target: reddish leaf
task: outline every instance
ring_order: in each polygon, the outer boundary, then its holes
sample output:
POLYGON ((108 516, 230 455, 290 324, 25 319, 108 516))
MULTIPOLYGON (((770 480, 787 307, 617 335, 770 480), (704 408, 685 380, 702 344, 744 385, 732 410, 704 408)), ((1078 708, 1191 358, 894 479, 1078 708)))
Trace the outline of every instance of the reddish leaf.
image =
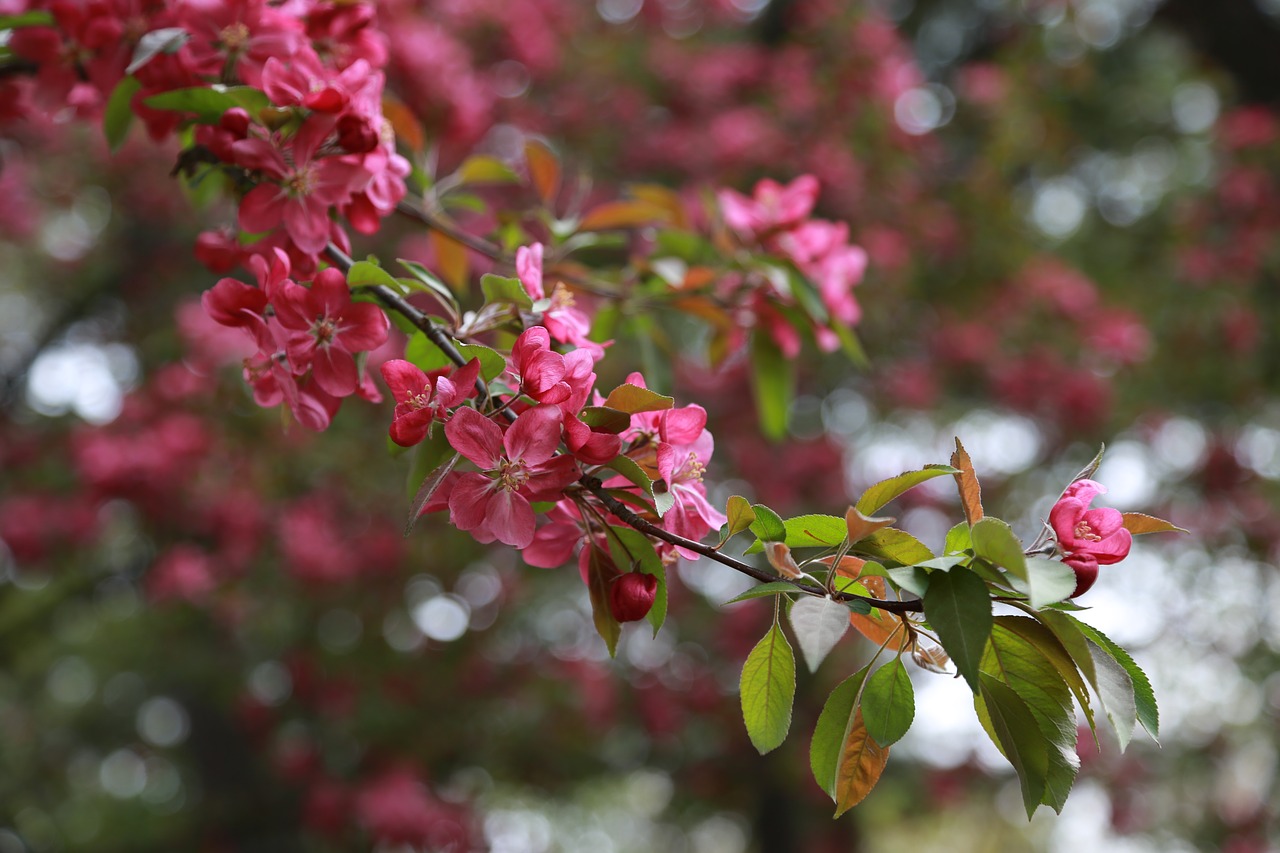
POLYGON ((383 115, 389 122, 398 140, 414 153, 421 153, 426 147, 426 140, 421 125, 414 114, 405 104, 392 94, 384 92, 382 100, 382 109, 383 115))
POLYGON ((589 231, 637 228, 657 222, 667 222, 670 214, 665 208, 642 201, 615 201, 606 203, 594 208, 585 215, 578 226, 581 231, 589 231))
POLYGON ((855 543, 894 523, 897 519, 890 517, 877 518, 864 515, 855 507, 850 506, 845 515, 848 531, 848 539, 850 543, 855 543))
POLYGON ((1180 528, 1168 521, 1141 513, 1133 512, 1122 513, 1124 528, 1134 535, 1138 535, 1163 532, 1171 532, 1190 533, 1186 529, 1180 528))
POLYGON ((836 818, 863 800, 876 785, 887 763, 890 750, 877 744, 867 733, 860 709, 857 709, 841 750, 835 783, 836 818))
POLYGON ((543 143, 536 140, 529 140, 524 147, 529 176, 533 186, 544 203, 550 206, 554 201, 560 183, 561 169, 558 157, 543 143))
POLYGON ((955 440, 956 449, 951 458, 952 467, 959 469, 960 473, 954 475, 956 480, 966 520, 971 526, 984 517, 982 506, 980 485, 968 454, 957 436, 955 440))
POLYGON ((441 274, 455 292, 465 291, 469 282, 470 262, 468 251, 464 245, 437 231, 431 231, 429 236, 436 255, 441 274))

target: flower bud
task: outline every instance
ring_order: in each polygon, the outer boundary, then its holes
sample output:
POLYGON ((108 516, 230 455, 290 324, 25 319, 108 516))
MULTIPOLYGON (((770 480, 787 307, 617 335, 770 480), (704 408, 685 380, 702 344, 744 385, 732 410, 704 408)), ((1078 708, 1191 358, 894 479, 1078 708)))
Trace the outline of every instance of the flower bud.
POLYGON ((657 591, 658 580, 656 576, 638 572, 631 572, 622 575, 614 581, 610 589, 610 608, 613 616, 619 622, 637 621, 645 617, 653 605, 657 591))

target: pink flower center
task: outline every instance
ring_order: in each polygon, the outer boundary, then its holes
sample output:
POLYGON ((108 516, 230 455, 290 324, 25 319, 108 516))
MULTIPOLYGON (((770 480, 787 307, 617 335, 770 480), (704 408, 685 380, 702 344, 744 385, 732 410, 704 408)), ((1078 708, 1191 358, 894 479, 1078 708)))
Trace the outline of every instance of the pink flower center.
POLYGON ((420 410, 426 408, 430 405, 432 394, 432 390, 429 386, 425 386, 423 391, 408 399, 407 404, 414 410, 420 410))
POLYGON ((246 44, 250 37, 249 28, 242 22, 235 22, 222 30, 219 34, 219 39, 228 52, 237 52, 246 44))
POLYGON ((705 465, 700 462, 696 453, 690 451, 686 459, 680 468, 673 473, 673 480, 680 483, 689 482, 701 482, 706 469, 705 465))
POLYGON ((326 316, 319 318, 313 322, 311 329, 311 334, 315 338, 317 346, 324 347, 331 345, 339 330, 336 320, 326 316))
POLYGON ((1087 521, 1081 520, 1076 525, 1074 529, 1074 535, 1078 540, 1093 541, 1101 541, 1102 537, 1094 532, 1087 521))
POLYGON ((298 170, 287 180, 287 187, 293 196, 307 196, 313 192, 317 185, 315 165, 309 165, 298 170))
POLYGON ((521 460, 513 461, 503 459, 497 471, 497 477, 498 487, 506 491, 517 491, 529 480, 530 474, 527 464, 521 460))

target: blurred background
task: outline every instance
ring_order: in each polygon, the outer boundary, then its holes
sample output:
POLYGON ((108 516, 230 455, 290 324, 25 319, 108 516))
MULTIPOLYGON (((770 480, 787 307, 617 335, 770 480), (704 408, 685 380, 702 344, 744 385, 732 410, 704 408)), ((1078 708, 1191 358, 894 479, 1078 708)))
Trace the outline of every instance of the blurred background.
MULTIPOLYGON (((1105 440, 1107 504, 1166 516, 1194 535, 1138 545, 1084 597, 1085 618, 1130 650, 1152 678, 1162 709, 1162 744, 1081 737, 1083 769, 1065 813, 1025 819, 1012 771, 981 733, 962 683, 919 673, 917 719, 870 798, 838 822, 808 770, 807 741, 826 693, 871 650, 848 640, 815 676, 802 676, 790 740, 762 759, 744 734, 736 694, 739 666, 772 615, 765 602, 719 606, 743 588, 735 574, 707 563, 681 564, 671 588, 673 617, 656 640, 632 627, 612 662, 592 627, 586 592, 575 571, 533 569, 434 520, 402 539, 406 467, 382 446, 390 406, 350 405, 322 435, 283 429, 278 411, 258 409, 233 366, 240 354, 202 318, 198 295, 217 279, 191 253, 198 232, 233 219, 226 202, 180 191, 166 173, 176 153, 136 137, 110 157, 98 129, 59 116, 10 128, 0 143, 0 794, 0 851, 448 850, 736 853, 921 850, 1267 851, 1280 849, 1277 749, 1280 742, 1280 518, 1275 511, 1280 458, 1280 116, 1280 4, 1272 0, 524 0, 390 1, 377 8, 390 51, 389 84, 422 121, 444 168, 474 149, 511 158, 537 133, 604 191, 634 181, 665 183, 690 195, 811 173, 821 181, 820 214, 845 221, 872 261, 858 294, 870 371, 808 351, 785 443, 761 440, 740 363, 707 369, 695 341, 662 388, 708 409, 720 452, 706 480, 716 501, 744 493, 785 513, 838 511, 872 481, 947 458, 955 435, 970 449, 988 508, 1033 536, 1052 499, 1105 440)), ((946 477, 898 502, 904 526, 937 546, 957 513, 946 477)), ((402 223, 357 242, 356 252, 433 260, 423 234, 402 223)))

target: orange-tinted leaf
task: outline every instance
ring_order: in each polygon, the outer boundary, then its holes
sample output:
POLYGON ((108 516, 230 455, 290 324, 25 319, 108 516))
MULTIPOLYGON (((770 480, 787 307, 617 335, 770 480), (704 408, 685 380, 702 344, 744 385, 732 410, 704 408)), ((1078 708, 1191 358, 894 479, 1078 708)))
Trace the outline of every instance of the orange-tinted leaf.
POLYGON ((382 100, 382 108, 383 114, 390 124, 398 140, 414 153, 420 153, 426 148, 426 139, 420 123, 415 115, 405 104, 392 94, 384 92, 382 100))
POLYGON ((851 724, 842 749, 835 782, 836 818, 863 800, 876 785, 887 763, 890 750, 877 744, 867 733, 860 708, 858 709, 851 724))
POLYGON ((981 488, 969 456, 957 436, 955 440, 956 450, 951 457, 951 466, 961 471, 955 476, 964 513, 967 521, 971 526, 984 517, 981 500, 981 488))
POLYGON ((456 292, 464 292, 469 284, 470 262, 465 246, 438 231, 430 231, 430 239, 435 252, 441 275, 456 292))
POLYGON ((666 187, 652 184, 628 186, 628 193, 636 199, 664 209, 669 214, 665 219, 677 228, 687 228, 688 224, 683 205, 678 194, 666 187))
POLYGON ((950 662, 950 658, 942 647, 931 643, 926 647, 918 637, 912 648, 912 658, 918 666, 929 671, 941 674, 949 674, 948 666, 950 662))
POLYGON ((561 175, 561 166, 558 158, 550 148, 538 140, 529 140, 524 147, 529 176, 532 184, 541 199, 549 206, 553 203, 559 187, 561 175))
POLYGON ((1137 512, 1127 512, 1122 514, 1124 528, 1134 535, 1138 535, 1163 532, 1171 532, 1190 533, 1185 529, 1181 528, 1165 520, 1137 512))
POLYGON ((616 201, 603 204, 586 213, 579 225, 579 230, 586 231, 637 228, 657 222, 665 222, 669 220, 670 212, 664 208, 644 201, 616 201))
MULTIPOLYGON (((886 611, 873 608, 869 614, 850 613, 850 625, 877 646, 888 642, 888 648, 893 651, 898 651, 907 647, 911 640, 909 632, 904 629, 900 617, 886 611)), ((885 599, 887 594, 887 586, 883 577, 865 577, 860 580, 874 598, 885 599)), ((838 569, 838 574, 845 574, 838 569)))
POLYGON ((848 530, 848 538, 850 543, 855 543, 894 523, 897 519, 889 517, 877 518, 865 516, 855 507, 850 506, 846 513, 846 519, 848 530))
POLYGON ((782 576, 793 579, 801 577, 803 573, 795 562, 790 549, 784 542, 769 542, 764 544, 764 551, 771 566, 782 576))

